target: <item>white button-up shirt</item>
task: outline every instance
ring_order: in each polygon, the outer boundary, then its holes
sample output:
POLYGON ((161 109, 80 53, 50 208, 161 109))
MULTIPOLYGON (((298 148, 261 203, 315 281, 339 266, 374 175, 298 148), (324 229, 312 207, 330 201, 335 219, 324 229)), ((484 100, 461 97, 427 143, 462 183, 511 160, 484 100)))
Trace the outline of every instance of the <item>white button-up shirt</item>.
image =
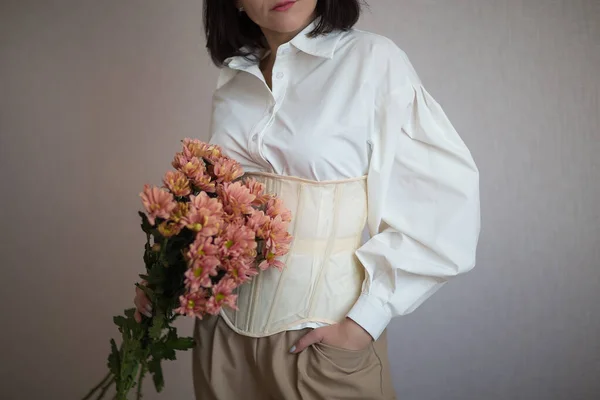
POLYGON ((473 267, 480 226, 478 171, 468 150, 439 105, 424 88, 405 54, 389 39, 373 34, 356 30, 337 32, 313 38, 306 36, 315 26, 311 25, 289 42, 279 47, 272 73, 272 90, 268 87, 257 63, 240 57, 229 58, 221 72, 214 95, 211 128, 211 142, 222 146, 225 153, 239 161, 246 171, 262 171, 320 181, 352 178, 368 174, 368 225, 370 237, 356 253, 366 271, 362 294, 348 315, 377 339, 393 317, 410 313, 452 277, 468 271, 473 267))

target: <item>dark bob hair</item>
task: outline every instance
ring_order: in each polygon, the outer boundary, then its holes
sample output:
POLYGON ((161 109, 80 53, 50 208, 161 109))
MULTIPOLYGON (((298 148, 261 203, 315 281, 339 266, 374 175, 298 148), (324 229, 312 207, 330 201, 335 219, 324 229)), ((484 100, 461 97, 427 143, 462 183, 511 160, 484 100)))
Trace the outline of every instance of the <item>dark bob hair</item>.
MULTIPOLYGON (((265 39, 259 26, 249 19, 246 13, 237 11, 235 0, 204 0, 204 26, 206 37, 206 46, 216 66, 222 66, 226 59, 233 56, 243 56, 249 58, 255 57, 257 50, 266 47, 265 39)), ((329 33, 336 30, 347 30, 353 27, 359 19, 362 4, 362 0, 318 0, 316 7, 316 18, 320 17, 317 25, 310 35, 314 37, 323 34, 329 33)))

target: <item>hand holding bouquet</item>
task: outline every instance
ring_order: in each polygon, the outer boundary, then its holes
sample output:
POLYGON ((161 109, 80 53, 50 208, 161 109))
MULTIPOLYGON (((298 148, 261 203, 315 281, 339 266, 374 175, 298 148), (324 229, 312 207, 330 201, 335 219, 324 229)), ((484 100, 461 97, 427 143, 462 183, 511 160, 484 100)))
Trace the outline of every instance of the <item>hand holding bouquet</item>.
POLYGON ((291 239, 287 229, 292 216, 278 198, 265 192, 264 185, 251 178, 245 178, 241 167, 236 161, 223 155, 220 148, 197 140, 185 139, 182 151, 177 153, 172 164, 175 170, 167 172, 163 180, 164 188, 146 185, 140 195, 146 212, 140 212, 142 228, 146 235, 144 258, 147 273, 140 275, 144 283, 136 285, 146 296, 152 305, 152 311, 138 322, 135 317, 135 309, 126 309, 124 314, 113 319, 122 335, 121 346, 111 339, 111 352, 108 358, 108 375, 83 399, 102 399, 112 385, 116 387, 115 400, 126 400, 129 392, 136 386, 137 399, 141 398, 142 381, 147 373, 151 374, 157 391, 161 391, 164 386, 161 364, 163 360, 175 360, 177 350, 186 350, 194 346, 192 338, 179 336, 172 323, 180 315, 201 318, 206 315, 217 315, 223 307, 237 308, 235 289, 250 280, 262 270, 273 267, 281 269, 283 265, 278 258, 288 252, 291 239))

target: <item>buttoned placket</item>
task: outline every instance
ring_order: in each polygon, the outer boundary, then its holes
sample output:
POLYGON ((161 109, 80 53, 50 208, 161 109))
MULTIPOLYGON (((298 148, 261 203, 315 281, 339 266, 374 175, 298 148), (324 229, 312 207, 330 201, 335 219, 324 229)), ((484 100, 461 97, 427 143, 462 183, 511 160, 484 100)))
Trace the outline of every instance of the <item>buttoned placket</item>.
POLYGON ((269 88, 262 74, 258 65, 254 67, 255 69, 252 74, 263 81, 265 90, 269 97, 266 108, 261 118, 254 126, 251 134, 249 137, 248 147, 252 156, 256 162, 269 168, 270 172, 275 172, 272 166, 265 156, 262 150, 264 136, 272 125, 278 111, 283 103, 289 82, 289 73, 290 59, 293 53, 289 44, 284 44, 279 47, 272 72, 272 89, 269 88))

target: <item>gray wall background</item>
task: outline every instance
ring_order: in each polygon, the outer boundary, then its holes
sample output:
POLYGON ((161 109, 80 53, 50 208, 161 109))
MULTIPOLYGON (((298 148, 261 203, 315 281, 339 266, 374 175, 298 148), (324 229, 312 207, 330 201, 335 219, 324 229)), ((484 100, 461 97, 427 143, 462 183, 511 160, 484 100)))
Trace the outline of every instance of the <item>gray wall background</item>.
MULTIPOLYGON (((600 123, 600 2, 596 0, 373 0, 359 27, 392 37, 409 55, 429 90, 441 103, 471 149, 481 169, 483 227, 476 270, 450 284, 410 316, 394 320, 390 328, 392 365, 400 400, 506 400, 510 399, 577 400, 600 399, 600 123)), ((158 182, 183 136, 206 138, 210 98, 217 74, 204 50, 200 0, 142 0, 66 1, 0 0, 0 185, 1 324, 0 397, 7 400, 80 398, 104 371, 109 338, 117 335, 110 318, 132 302, 134 281, 142 268, 141 253, 144 238, 138 226, 139 192, 144 182, 158 182)), ((192 399, 189 354, 166 366, 167 389, 159 396, 148 390, 146 399, 192 399)), ((183 329, 191 329, 190 321, 180 321, 183 329)))

